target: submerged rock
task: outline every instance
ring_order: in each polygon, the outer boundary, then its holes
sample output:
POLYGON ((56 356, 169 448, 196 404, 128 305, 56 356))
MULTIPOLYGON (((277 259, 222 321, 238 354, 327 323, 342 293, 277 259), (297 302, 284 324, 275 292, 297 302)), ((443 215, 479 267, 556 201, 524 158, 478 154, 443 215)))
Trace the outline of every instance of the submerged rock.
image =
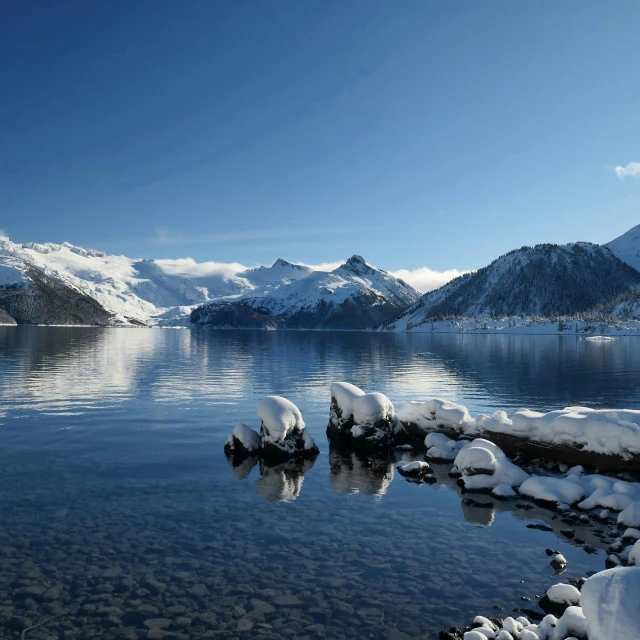
POLYGON ((420 480, 424 479, 427 475, 431 475, 431 469, 428 463, 421 461, 416 461, 396 467, 399 474, 407 478, 420 480))

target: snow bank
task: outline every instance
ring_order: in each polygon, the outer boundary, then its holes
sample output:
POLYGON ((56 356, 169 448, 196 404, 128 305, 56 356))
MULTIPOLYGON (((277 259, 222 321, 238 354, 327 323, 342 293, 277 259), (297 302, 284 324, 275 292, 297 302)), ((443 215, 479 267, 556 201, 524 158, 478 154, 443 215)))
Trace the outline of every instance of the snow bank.
POLYGON ((586 581, 582 589, 581 600, 586 622, 589 640, 599 640, 628 639, 640 637, 640 567, 620 567, 599 572, 586 581))
POLYGON ((546 477, 534 476, 523 482, 519 489, 519 494, 535 499, 558 504, 574 504, 583 498, 585 494, 583 486, 579 483, 565 478, 546 477))
POLYGON ((629 554, 628 559, 628 564, 631 566, 636 566, 640 567, 640 540, 637 540, 634 544, 629 554))

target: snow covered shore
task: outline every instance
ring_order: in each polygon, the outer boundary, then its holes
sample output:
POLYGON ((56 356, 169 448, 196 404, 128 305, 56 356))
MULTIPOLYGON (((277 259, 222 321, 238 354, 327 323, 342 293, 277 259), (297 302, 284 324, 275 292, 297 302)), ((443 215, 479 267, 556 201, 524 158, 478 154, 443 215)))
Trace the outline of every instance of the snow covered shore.
POLYGON ((509 335, 557 335, 569 337, 573 336, 578 338, 640 336, 640 320, 631 319, 625 320, 620 319, 596 320, 579 320, 568 317, 561 320, 515 316, 495 319, 483 318, 464 318, 447 320, 425 321, 413 324, 409 322, 403 324, 399 322, 382 329, 387 330, 417 333, 460 333, 482 335, 490 334, 509 335))
MULTIPOLYGON (((444 631, 439 635, 442 640, 483 640, 490 637, 499 640, 563 640, 578 638, 593 640, 611 640, 615 638, 640 638, 640 487, 640 483, 598 474, 587 474, 582 467, 571 468, 563 475, 531 475, 510 461, 494 443, 479 438, 457 447, 441 434, 430 434, 428 452, 438 448, 457 452, 450 473, 459 477, 458 483, 468 490, 490 490, 500 498, 521 496, 566 513, 572 508, 591 512, 598 520, 610 520, 612 511, 619 511, 615 521, 623 534, 610 545, 607 565, 612 567, 574 585, 559 582, 549 588, 540 603, 542 607, 560 616, 549 614, 537 624, 524 617, 499 619, 488 619, 478 615, 466 632, 444 631)), ((550 562, 559 574, 565 569, 567 563, 559 554, 550 562)), ((566 536, 574 534, 567 529, 566 536)))

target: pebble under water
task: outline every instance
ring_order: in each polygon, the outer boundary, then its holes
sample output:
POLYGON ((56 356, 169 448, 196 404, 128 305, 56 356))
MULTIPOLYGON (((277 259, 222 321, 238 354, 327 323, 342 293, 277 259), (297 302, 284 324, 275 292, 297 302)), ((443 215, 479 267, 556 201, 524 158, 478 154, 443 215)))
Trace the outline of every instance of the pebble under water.
POLYGON ((596 554, 559 533, 567 526, 551 512, 517 501, 501 502, 484 495, 461 494, 446 465, 434 465, 438 482, 432 485, 406 482, 390 464, 330 453, 325 437, 331 380, 346 380, 366 389, 383 391, 396 404, 439 396, 467 405, 472 413, 524 407, 545 410, 571 405, 640 408, 640 342, 631 338, 601 343, 562 337, 430 335, 300 332, 219 332, 174 330, 0 327, 0 637, 14 638, 432 638, 440 629, 463 625, 476 615, 508 615, 515 607, 535 608, 538 597, 556 580, 544 548, 554 547, 569 560, 565 580, 603 568, 607 538, 594 535, 595 523, 574 526, 577 539, 594 546, 596 554), (298 405, 322 455, 304 469, 268 468, 247 464, 232 470, 223 454, 223 443, 237 421, 257 427, 256 402, 268 393, 286 396, 298 405))

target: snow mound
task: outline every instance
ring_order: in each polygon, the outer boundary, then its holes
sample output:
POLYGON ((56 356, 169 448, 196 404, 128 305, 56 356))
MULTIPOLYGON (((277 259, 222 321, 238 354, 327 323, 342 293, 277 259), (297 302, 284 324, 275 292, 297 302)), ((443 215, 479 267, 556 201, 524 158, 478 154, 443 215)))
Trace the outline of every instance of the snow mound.
POLYGON ((564 503, 569 504, 573 504, 579 501, 584 497, 585 493, 584 489, 581 484, 568 479, 561 478, 533 476, 523 482, 519 489, 519 494, 535 499, 558 504, 564 503))
POLYGON ((586 622, 589 640, 605 640, 638 638, 640 634, 640 567, 620 567, 599 572, 586 581, 582 589, 581 600, 586 622))
POLYGON ((257 412, 262 422, 263 430, 262 435, 263 439, 270 440, 284 440, 290 432, 295 429, 304 429, 305 425, 298 407, 290 401, 280 396, 268 396, 259 401, 257 412))
POLYGON ((637 540, 634 544, 628 556, 628 564, 631 566, 636 566, 640 567, 640 540, 637 540))

